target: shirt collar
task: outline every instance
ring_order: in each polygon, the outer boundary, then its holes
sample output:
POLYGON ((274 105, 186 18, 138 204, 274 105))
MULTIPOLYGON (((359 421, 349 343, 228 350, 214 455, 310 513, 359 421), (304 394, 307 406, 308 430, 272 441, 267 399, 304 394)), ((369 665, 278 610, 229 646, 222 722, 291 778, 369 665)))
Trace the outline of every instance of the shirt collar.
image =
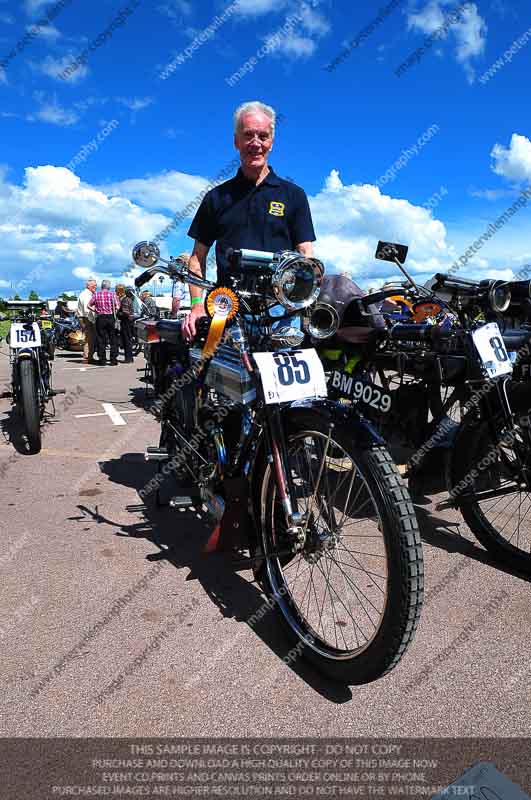
MULTIPOLYGON (((269 165, 269 172, 265 179, 259 184, 259 186, 263 185, 278 186, 280 185, 280 181, 278 177, 274 171, 271 165, 269 165)), ((253 181, 249 180, 245 175, 240 167, 238 170, 236 177, 239 181, 247 185, 252 186, 256 186, 253 181)))

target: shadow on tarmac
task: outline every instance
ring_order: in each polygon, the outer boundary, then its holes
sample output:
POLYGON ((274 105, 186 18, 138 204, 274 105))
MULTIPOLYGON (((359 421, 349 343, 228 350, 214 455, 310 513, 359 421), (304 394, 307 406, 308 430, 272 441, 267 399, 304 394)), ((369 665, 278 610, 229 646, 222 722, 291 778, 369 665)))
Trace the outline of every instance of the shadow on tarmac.
MULTIPOLYGON (((249 619, 264 604, 264 595, 257 584, 239 575, 229 553, 205 553, 204 548, 212 531, 212 524, 201 512, 194 509, 179 510, 156 506, 154 494, 139 504, 125 507, 131 513, 143 513, 143 521, 122 525, 100 514, 97 506, 93 509, 83 505, 77 505, 82 515, 71 519, 85 522, 89 517, 93 522, 113 526, 117 536, 141 537, 153 543, 160 551, 148 556, 149 561, 166 560, 178 569, 189 568, 186 580, 198 580, 208 596, 223 616, 247 624, 249 619)), ((153 468, 137 453, 131 453, 100 463, 100 469, 112 482, 138 490, 142 489, 154 474, 153 468)), ((289 668, 314 690, 330 701, 339 704, 346 703, 354 699, 350 687, 323 677, 308 663, 298 658, 289 660, 289 668)), ((254 633, 281 659, 288 655, 292 645, 285 636, 280 622, 273 611, 269 611, 251 627, 254 633)))

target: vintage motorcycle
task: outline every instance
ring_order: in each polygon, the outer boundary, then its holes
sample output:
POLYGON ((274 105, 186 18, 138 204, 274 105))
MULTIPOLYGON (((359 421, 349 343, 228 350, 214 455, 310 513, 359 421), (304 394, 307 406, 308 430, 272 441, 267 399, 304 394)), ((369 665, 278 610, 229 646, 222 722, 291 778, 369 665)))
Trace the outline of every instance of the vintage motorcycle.
POLYGON ((384 299, 385 291, 350 299, 340 311, 331 303, 317 304, 308 329, 329 373, 331 397, 349 399, 376 425, 399 460, 406 463, 407 476, 414 481, 424 474, 428 459, 445 455, 448 498, 436 508, 456 507, 475 535, 494 556, 521 569, 531 569, 531 521, 526 522, 531 506, 531 440, 529 420, 531 384, 512 379, 512 364, 498 323, 511 304, 511 289, 505 282, 488 280, 477 283, 447 276, 436 276, 436 288, 451 291, 451 298, 416 285, 403 266, 408 248, 380 241, 375 257, 393 262, 406 274, 413 314, 419 322, 374 325, 374 315, 367 310, 384 299))
POLYGON ((7 302, 7 309, 17 312, 11 324, 6 340, 9 345, 12 377, 12 389, 11 394, 13 403, 23 417, 29 453, 39 453, 42 445, 41 426, 45 416, 47 403, 56 395, 65 391, 52 389, 52 361, 54 357, 55 343, 55 328, 52 320, 37 316, 37 312, 43 305, 38 300, 12 303, 7 302))
POLYGON ((76 352, 83 351, 85 340, 85 335, 82 331, 80 321, 75 315, 63 319, 55 318, 55 327, 57 334, 56 345, 58 349, 76 352))
POLYGON ((185 483, 219 523, 222 537, 227 530, 244 532, 250 555, 248 562, 298 651, 328 677, 351 684, 370 682, 392 669, 402 658, 418 625, 423 595, 423 558, 417 523, 407 490, 381 439, 355 409, 328 400, 324 370, 314 349, 300 349, 304 334, 290 322, 294 316, 307 313, 316 299, 323 274, 322 263, 293 252, 271 253, 243 250, 229 252, 230 272, 218 286, 199 278, 173 259, 164 262, 156 245, 144 241, 133 249, 133 261, 147 270, 135 280, 137 287, 150 280, 157 271, 208 290, 204 304, 209 313, 191 346, 182 339, 180 320, 162 320, 156 323, 157 334, 166 344, 159 447, 148 448, 147 459, 157 461, 160 472, 153 480, 169 476, 178 495, 169 503, 178 507, 185 483), (273 306, 282 306, 284 319, 275 319, 273 306))

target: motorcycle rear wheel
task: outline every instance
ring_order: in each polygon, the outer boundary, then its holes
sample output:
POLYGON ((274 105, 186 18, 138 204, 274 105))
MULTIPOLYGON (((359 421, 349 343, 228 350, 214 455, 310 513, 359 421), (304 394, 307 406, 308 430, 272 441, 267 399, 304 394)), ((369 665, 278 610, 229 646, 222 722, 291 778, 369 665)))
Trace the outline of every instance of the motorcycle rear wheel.
POLYGON ((271 465, 265 464, 261 484, 261 543, 265 559, 260 574, 262 584, 295 647, 290 653, 304 656, 322 673, 335 680, 352 685, 367 683, 383 676, 398 664, 414 637, 422 607, 424 578, 422 548, 416 517, 406 486, 386 449, 380 445, 357 450, 347 429, 336 425, 329 440, 328 429, 321 417, 306 412, 290 421, 287 433, 291 472, 296 488, 301 512, 311 509, 305 548, 290 558, 274 554, 284 551, 289 542, 271 465))
POLYGON ((27 439, 30 453, 34 454, 40 452, 42 445, 41 438, 40 415, 40 408, 37 385, 37 377, 35 373, 35 365, 31 359, 21 359, 19 366, 19 372, 21 403, 27 439))

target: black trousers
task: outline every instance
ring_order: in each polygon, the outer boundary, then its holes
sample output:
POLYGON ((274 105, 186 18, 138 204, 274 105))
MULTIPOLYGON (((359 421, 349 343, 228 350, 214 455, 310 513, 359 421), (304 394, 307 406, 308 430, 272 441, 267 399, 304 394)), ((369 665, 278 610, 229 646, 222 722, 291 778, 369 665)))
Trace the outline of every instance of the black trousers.
POLYGON ((110 345, 110 358, 111 362, 117 361, 118 351, 118 339, 115 324, 115 319, 113 315, 98 315, 96 321, 97 347, 98 357, 100 362, 106 362, 106 351, 107 345, 110 345))
POLYGON ((133 358, 132 351, 133 324, 131 319, 123 317, 120 321, 122 345, 124 352, 124 359, 129 360, 133 358))

